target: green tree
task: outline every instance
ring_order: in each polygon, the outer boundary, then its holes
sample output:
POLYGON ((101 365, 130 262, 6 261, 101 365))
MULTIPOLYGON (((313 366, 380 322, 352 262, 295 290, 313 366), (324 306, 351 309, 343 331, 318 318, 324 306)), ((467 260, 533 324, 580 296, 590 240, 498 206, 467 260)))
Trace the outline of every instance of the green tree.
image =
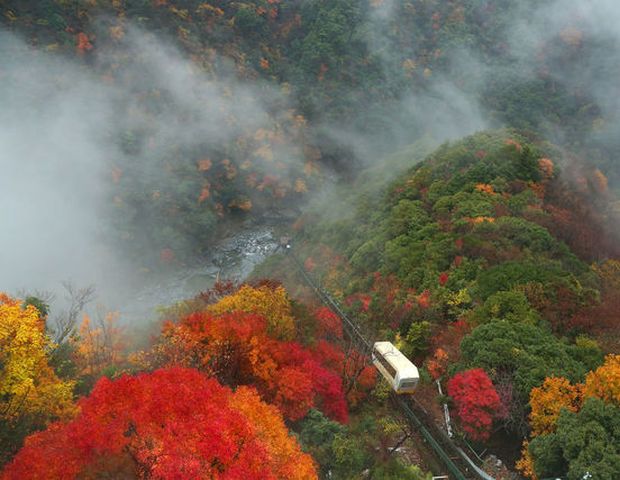
POLYGON ((367 460, 365 452, 361 448, 360 442, 350 434, 346 427, 325 417, 320 411, 312 409, 300 423, 300 428, 299 438, 304 450, 311 454, 314 459, 319 463, 323 478, 329 475, 336 480, 354 478, 361 473, 367 460))
POLYGON ((547 285, 553 284, 567 277, 567 272, 563 270, 558 262, 540 258, 535 261, 507 261, 485 270, 481 272, 478 278, 478 293, 484 300, 497 291, 503 290, 507 291, 513 289, 514 287, 532 282, 538 282, 547 285))
POLYGON ((407 356, 414 357, 424 354, 428 351, 431 334, 431 324, 427 321, 422 321, 420 322, 415 322, 411 324, 408 330, 406 338, 406 352, 407 356))
POLYGON ((403 234, 406 234, 410 231, 419 229, 430 222, 429 214, 424 210, 422 201, 414 201, 402 199, 392 208, 389 219, 389 234, 393 237, 403 234))
POLYGON ((575 359, 575 347, 562 342, 549 332, 537 326, 525 323, 513 323, 506 320, 493 320, 474 329, 461 343, 463 363, 468 368, 481 367, 491 374, 492 379, 500 374, 509 374, 522 403, 526 403, 531 389, 540 385, 548 375, 565 377, 574 382, 582 381, 587 371, 586 365, 575 359))
POLYGON ((37 309, 39 313, 41 318, 44 319, 48 316, 49 312, 49 304, 44 300, 36 296, 27 296, 24 300, 23 306, 24 310, 28 305, 32 305, 37 309))
POLYGON ((561 476, 571 480, 581 480, 587 478, 593 480, 604 480, 620 478, 620 408, 611 404, 606 404, 599 399, 591 398, 586 401, 582 409, 577 413, 562 410, 557 425, 557 430, 553 433, 536 437, 530 442, 529 450, 533 458, 536 473, 540 478, 561 476))
POLYGON ((264 17, 258 14, 256 6, 252 4, 241 4, 234 17, 235 26, 240 29, 243 34, 249 36, 255 36, 260 37, 266 30, 266 22, 264 17))
POLYGON ((428 473, 424 473, 418 466, 410 465, 405 465, 397 459, 394 459, 373 469, 370 477, 374 480, 430 480, 433 476, 428 473))
POLYGON ((510 291, 501 291, 492 295, 485 301, 484 305, 476 309, 472 315, 472 319, 475 324, 481 324, 496 320, 505 320, 511 322, 522 322, 532 324, 536 324, 540 318, 539 314, 531 307, 527 298, 522 292, 512 290, 510 291))

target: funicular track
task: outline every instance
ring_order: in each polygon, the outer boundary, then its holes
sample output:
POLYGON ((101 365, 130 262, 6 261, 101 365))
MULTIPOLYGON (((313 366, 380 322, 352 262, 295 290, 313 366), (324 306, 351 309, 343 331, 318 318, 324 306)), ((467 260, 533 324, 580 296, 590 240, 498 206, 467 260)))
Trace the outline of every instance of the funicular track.
MULTIPOLYGON (((391 400, 394 406, 399 409, 411 430, 419 433, 431 448, 436 456, 446 468, 450 478, 456 480, 496 480, 479 468, 463 449, 458 446, 435 422, 422 406, 411 395, 403 396, 391 391, 391 400)), ((373 344, 363 332, 358 322, 348 316, 339 305, 311 276, 302 263, 287 244, 285 251, 295 264, 301 276, 314 292, 324 305, 331 309, 341 318, 344 330, 350 341, 354 343, 361 352, 370 356, 373 344)))

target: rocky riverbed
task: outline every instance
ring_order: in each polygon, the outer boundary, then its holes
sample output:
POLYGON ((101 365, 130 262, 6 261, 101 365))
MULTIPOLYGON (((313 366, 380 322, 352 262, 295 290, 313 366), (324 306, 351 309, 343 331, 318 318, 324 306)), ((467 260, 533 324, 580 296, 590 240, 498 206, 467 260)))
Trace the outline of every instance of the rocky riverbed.
POLYGON ((275 252, 278 244, 274 231, 274 227, 262 225, 247 225, 228 237, 224 238, 215 244, 207 257, 199 260, 194 265, 171 269, 167 271, 145 276, 142 282, 120 300, 116 301, 122 322, 130 324, 136 322, 153 320, 157 315, 157 307, 170 305, 193 296, 200 292, 211 288, 218 279, 225 280, 243 281, 252 272, 253 268, 275 252))

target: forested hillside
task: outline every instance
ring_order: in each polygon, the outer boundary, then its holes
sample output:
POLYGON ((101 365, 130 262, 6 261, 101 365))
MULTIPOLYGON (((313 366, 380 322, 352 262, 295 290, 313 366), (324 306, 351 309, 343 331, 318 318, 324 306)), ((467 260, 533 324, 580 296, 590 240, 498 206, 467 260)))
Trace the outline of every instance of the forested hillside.
MULTIPOLYGON (((524 474, 543 478, 556 475, 580 478, 586 468, 601 479, 618 470, 615 426, 620 413, 616 390, 618 353, 618 284, 620 269, 615 212, 605 210, 610 201, 605 181, 597 174, 572 178, 572 172, 559 170, 564 152, 549 144, 535 141, 511 131, 481 133, 439 148, 384 189, 368 188, 363 178, 346 197, 348 209, 329 212, 322 201, 299 220, 294 245, 319 282, 337 297, 375 339, 389 339, 424 368, 429 382, 416 396, 437 396, 432 380, 444 382, 462 433, 472 440, 502 449, 531 435, 518 466, 524 474), (584 430, 583 438, 569 440, 568 429, 584 430), (584 433, 588 427, 600 430, 595 440, 584 433)), ((272 259, 265 268, 295 284, 285 257, 272 259)), ((415 151, 402 154, 416 161, 415 151)))
POLYGON ((5 479, 47 478, 51 479, 86 478, 296 478, 305 480, 329 474, 334 478, 355 478, 370 470, 377 478, 422 480, 427 478, 417 466, 404 464, 404 459, 390 454, 391 446, 404 435, 396 421, 387 415, 386 388, 376 383, 376 375, 367 358, 347 345, 339 318, 324 307, 312 307, 292 301, 282 286, 272 280, 236 286, 228 282, 167 310, 160 328, 147 350, 127 349, 132 336, 109 316, 83 320, 77 331, 60 345, 52 345, 44 335, 45 317, 31 304, 3 295, 0 299, 0 340, 3 346, 2 383, 1 450, 5 479), (25 435, 36 430, 17 454, 25 435), (364 402, 375 397, 376 411, 364 402), (350 419, 349 409, 355 409, 355 419, 350 419))
POLYGON ((247 0, 0 0, 0 203, 6 213, 0 235, 0 297, 0 479, 155 478, 424 480, 447 471, 440 457, 403 420, 369 354, 349 339, 341 311, 324 306, 300 275, 298 265, 338 302, 370 341, 390 341, 420 368, 420 382, 413 398, 439 428, 445 428, 445 410, 451 414, 454 437, 496 480, 557 478, 603 480, 620 478, 620 149, 619 136, 620 8, 609 0, 247 0), (255 260, 270 257, 251 274, 230 251, 255 260), (96 305, 111 298, 129 305, 96 305))
POLYGON ((339 0, 233 2, 221 1, 17 1, 3 0, 0 5, 5 32, 14 32, 26 45, 5 37, 3 81, 16 83, 4 89, 7 102, 47 102, 46 97, 62 93, 100 97, 115 120, 96 133, 108 145, 100 174, 108 177, 103 212, 115 229, 108 234, 147 263, 204 252, 217 224, 232 214, 258 214, 301 203, 331 169, 353 176, 362 165, 376 163, 385 153, 428 134, 437 139, 454 138, 488 126, 508 125, 533 132, 570 147, 577 162, 596 166, 610 181, 612 189, 617 185, 615 99, 614 73, 619 66, 613 48, 615 37, 604 24, 591 25, 605 14, 604 9, 566 14, 559 6, 537 7, 535 2, 494 2, 474 0, 375 1, 339 0), (46 64, 43 86, 16 93, 27 84, 28 73, 15 64, 46 64))

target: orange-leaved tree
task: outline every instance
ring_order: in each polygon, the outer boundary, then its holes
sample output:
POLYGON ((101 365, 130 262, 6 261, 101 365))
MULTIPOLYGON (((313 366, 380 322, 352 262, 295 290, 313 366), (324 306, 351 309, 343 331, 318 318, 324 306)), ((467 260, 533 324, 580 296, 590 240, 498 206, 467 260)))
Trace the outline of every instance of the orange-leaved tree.
POLYGON ((98 478, 194 479, 199 478, 240 479, 287 479, 304 480, 317 478, 312 458, 302 452, 296 440, 289 434, 277 409, 262 402, 254 389, 241 388, 234 392, 194 370, 174 367, 135 376, 124 376, 114 381, 104 377, 98 382, 90 395, 80 401, 80 414, 68 424, 56 423, 46 430, 28 438, 24 447, 2 473, 3 480, 98 478))
POLYGON ((118 313, 110 312, 99 315, 94 323, 89 316, 85 314, 79 329, 79 335, 73 340, 76 344, 76 362, 83 375, 100 376, 105 369, 118 367, 123 359, 122 351, 124 347, 122 327, 117 327, 118 313))
POLYGON ((273 337, 268 321, 263 315, 241 312, 216 314, 208 309, 184 316, 177 324, 168 323, 164 327, 159 344, 155 348, 156 363, 163 365, 179 365, 195 367, 229 385, 254 385, 266 400, 278 406, 286 418, 293 420, 301 419, 311 407, 318 406, 329 416, 340 421, 346 421, 348 416, 340 378, 335 372, 328 368, 308 349, 295 342, 283 341, 273 337))
MULTIPOLYGON (((532 438, 541 435, 547 435, 556 431, 559 414, 564 409, 574 412, 579 412, 583 402, 583 384, 572 385, 568 379, 561 377, 547 377, 540 387, 534 387, 530 393, 530 402, 531 412, 529 416, 532 438)), ((516 463, 516 468, 524 476, 532 480, 538 480, 534 468, 534 460, 529 450, 529 440, 524 440, 521 453, 521 457, 516 463)))
POLYGON ((534 387, 530 393, 530 405, 531 409, 530 418, 530 425, 532 429, 532 436, 547 434, 555 431, 557 421, 561 410, 566 409, 573 412, 577 412, 580 408, 582 403, 582 390, 581 385, 573 385, 566 378, 560 377, 547 377, 540 387, 534 387))
POLYGON ((606 356, 604 364, 595 370, 589 373, 586 377, 584 388, 584 395, 586 398, 593 397, 599 398, 605 402, 614 404, 620 407, 620 355, 616 354, 611 354, 606 356))
MULTIPOLYGON (((607 403, 620 405, 620 355, 610 354, 605 359, 605 363, 595 370, 588 373, 584 384, 571 384, 566 378, 546 378, 542 386, 532 389, 530 396, 531 412, 530 416, 531 434, 532 438, 541 435, 547 435, 556 431, 558 418, 562 409, 577 413, 581 410, 585 400, 589 398, 598 398, 607 403)), ((525 441, 523 445, 522 456, 516 465, 518 470, 525 476, 533 480, 537 478, 533 469, 533 460, 528 448, 529 442, 525 441)))

